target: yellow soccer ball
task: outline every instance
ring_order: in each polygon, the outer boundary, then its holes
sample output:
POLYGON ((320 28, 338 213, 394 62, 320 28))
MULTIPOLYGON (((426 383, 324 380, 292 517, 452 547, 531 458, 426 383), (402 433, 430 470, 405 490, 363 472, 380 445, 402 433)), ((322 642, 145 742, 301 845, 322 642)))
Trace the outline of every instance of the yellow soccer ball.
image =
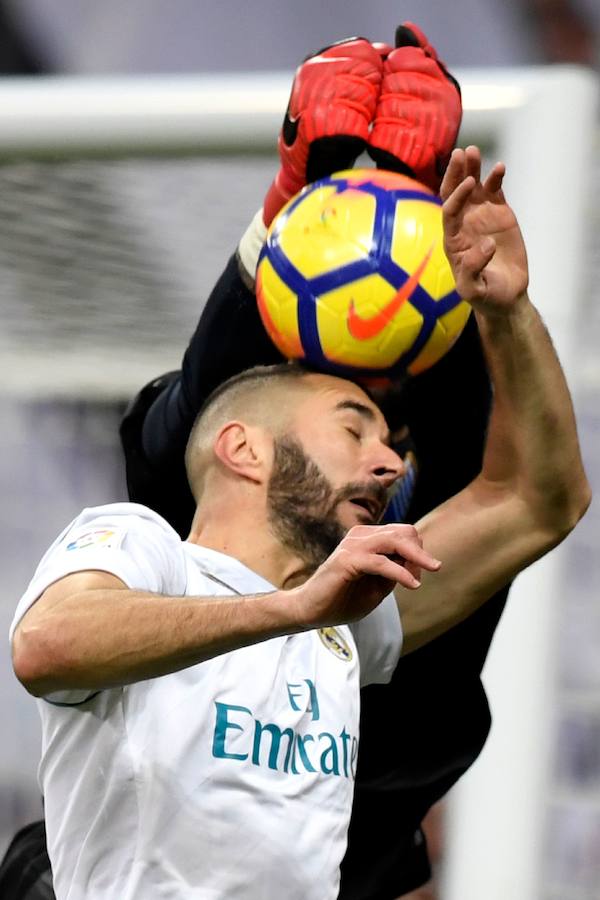
POLYGON ((453 345, 466 324, 471 308, 457 293, 452 273, 443 249, 441 202, 427 187, 403 175, 374 169, 358 169, 338 173, 307 186, 283 208, 272 224, 259 260, 257 275, 257 300, 261 318, 271 339, 285 357, 302 360, 323 371, 354 378, 380 376, 391 379, 404 373, 417 374, 437 362, 453 345))

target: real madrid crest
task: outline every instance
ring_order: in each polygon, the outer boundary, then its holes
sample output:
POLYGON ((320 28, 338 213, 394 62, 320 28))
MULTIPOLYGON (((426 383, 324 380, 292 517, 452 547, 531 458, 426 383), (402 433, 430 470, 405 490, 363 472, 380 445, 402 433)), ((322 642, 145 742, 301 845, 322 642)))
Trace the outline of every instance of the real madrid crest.
POLYGON ((352 660, 353 654, 349 645, 338 629, 332 626, 328 626, 318 630, 319 637, 327 649, 340 659, 348 662, 352 660))

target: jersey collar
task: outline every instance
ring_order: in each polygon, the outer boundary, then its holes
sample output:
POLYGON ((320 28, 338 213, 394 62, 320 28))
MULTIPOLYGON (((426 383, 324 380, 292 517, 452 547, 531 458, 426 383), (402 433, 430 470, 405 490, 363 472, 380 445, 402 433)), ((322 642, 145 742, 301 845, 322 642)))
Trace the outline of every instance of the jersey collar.
POLYGON ((208 577, 230 588, 233 592, 241 595, 257 593, 269 593, 276 590, 275 586, 262 577, 235 558, 215 550, 190 542, 184 542, 185 547, 203 573, 208 577))

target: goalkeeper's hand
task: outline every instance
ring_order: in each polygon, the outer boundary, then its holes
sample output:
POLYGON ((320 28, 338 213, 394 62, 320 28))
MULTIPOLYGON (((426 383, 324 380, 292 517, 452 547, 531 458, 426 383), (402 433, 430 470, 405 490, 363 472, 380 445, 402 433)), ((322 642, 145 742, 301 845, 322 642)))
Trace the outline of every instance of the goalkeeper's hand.
POLYGON ((456 142, 462 116, 461 94, 459 84, 449 72, 424 34, 416 25, 406 22, 397 28, 394 49, 384 45, 376 45, 383 58, 383 79, 367 150, 378 167, 406 174, 425 184, 438 193, 443 175, 456 142))
POLYGON ((268 226, 282 206, 306 184, 339 170, 351 167, 368 142, 370 128, 379 96, 383 70, 383 60, 380 52, 365 38, 350 38, 327 47, 306 59, 297 69, 278 142, 281 166, 265 198, 263 209, 264 223, 268 226))

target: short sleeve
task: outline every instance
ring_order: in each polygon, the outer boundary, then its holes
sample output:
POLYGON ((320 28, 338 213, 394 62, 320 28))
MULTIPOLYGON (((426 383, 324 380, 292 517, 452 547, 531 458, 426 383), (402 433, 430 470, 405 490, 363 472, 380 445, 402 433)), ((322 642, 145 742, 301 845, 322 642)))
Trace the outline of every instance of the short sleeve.
POLYGON ((86 510, 65 529, 43 557, 18 605, 10 630, 11 640, 18 622, 49 585, 63 577, 77 572, 97 570, 108 572, 120 578, 128 588, 182 596, 186 588, 185 563, 179 537, 161 517, 136 504, 115 504, 86 510))
POLYGON ((394 595, 390 593, 374 611, 361 620, 354 623, 350 626, 357 646, 360 663, 360 679, 361 687, 371 684, 383 684, 389 682, 397 665, 402 650, 402 627, 397 602, 394 595))

